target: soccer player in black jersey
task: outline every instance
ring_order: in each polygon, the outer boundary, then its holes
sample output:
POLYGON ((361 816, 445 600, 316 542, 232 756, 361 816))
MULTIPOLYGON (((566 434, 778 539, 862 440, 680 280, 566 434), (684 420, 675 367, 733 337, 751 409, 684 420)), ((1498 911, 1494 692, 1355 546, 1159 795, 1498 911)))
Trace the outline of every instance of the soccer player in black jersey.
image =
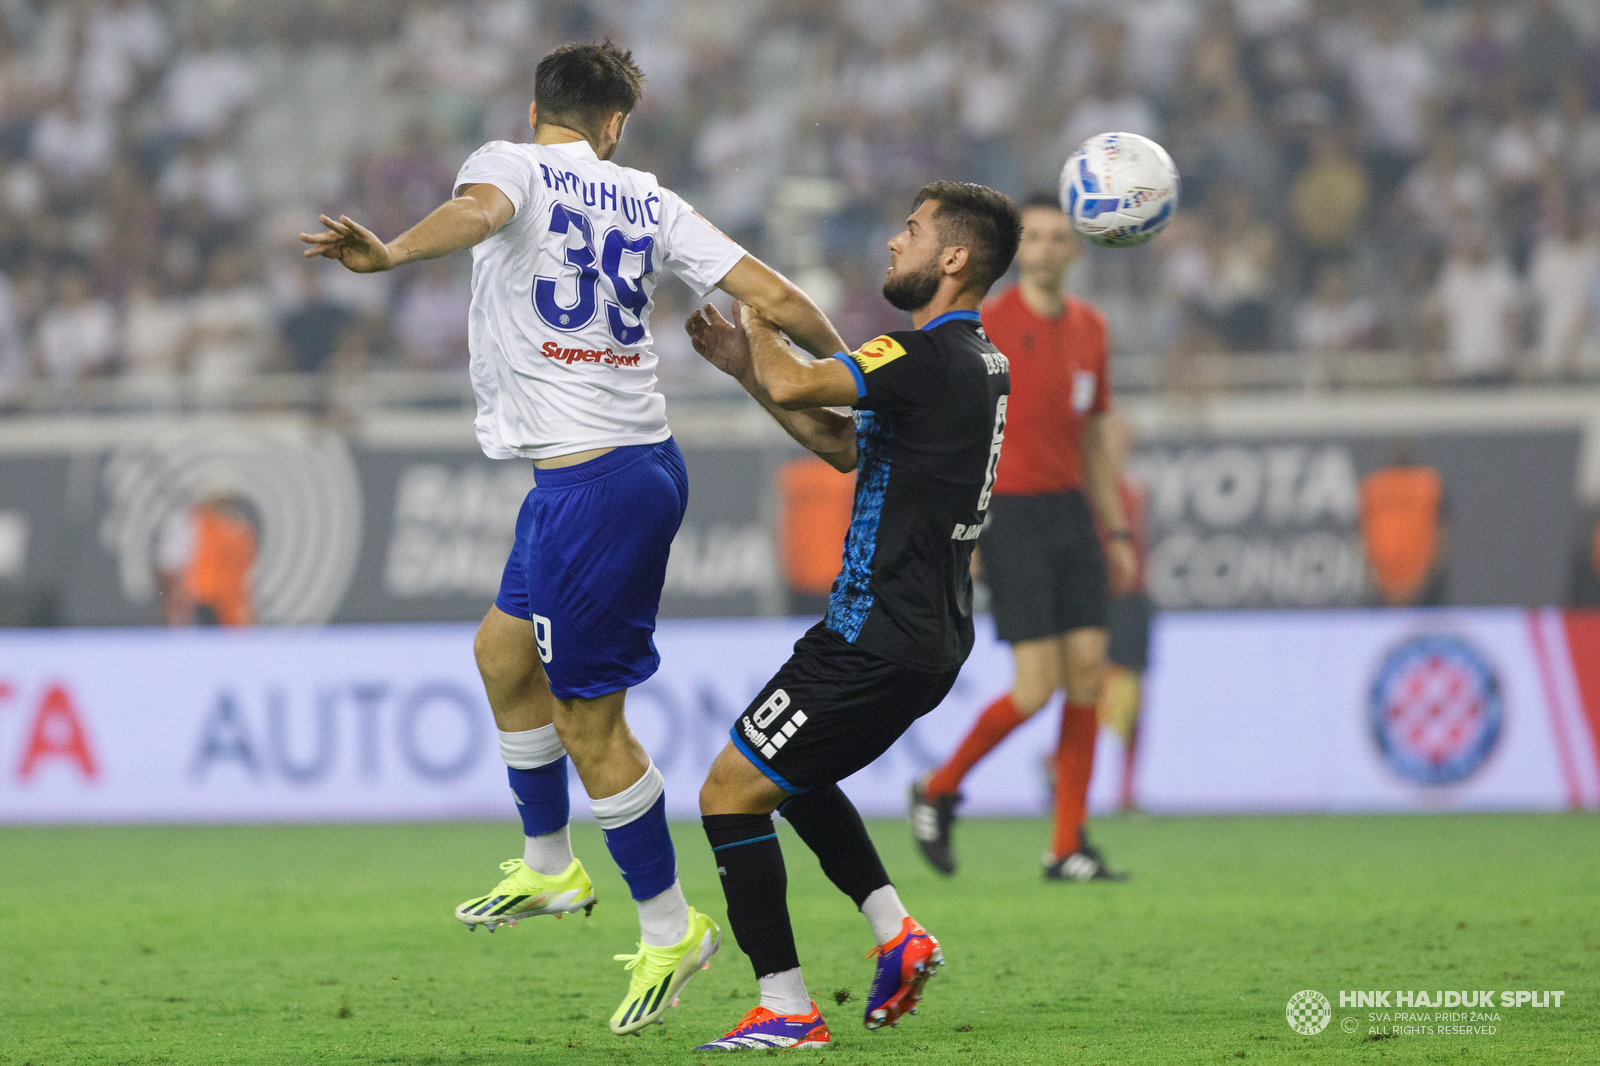
POLYGON ((948 693, 973 644, 971 553, 983 524, 1003 438, 1009 382, 1008 363, 983 332, 977 308, 1014 257, 1021 231, 1019 211, 1006 196, 981 186, 939 181, 920 190, 905 229, 891 241, 884 297, 911 315, 914 329, 887 334, 831 359, 815 360, 786 343, 768 319, 747 309, 730 324, 709 305, 687 323, 698 352, 737 379, 796 439, 843 471, 859 468, 851 524, 827 616, 800 639, 790 658, 737 720, 701 791, 702 819, 722 876, 729 923, 760 980, 761 999, 733 1031, 699 1050, 824 1046, 830 1034, 802 979, 786 904, 786 872, 770 815, 780 811, 819 858, 824 872, 862 910, 876 937, 877 972, 864 1014, 867 1029, 890 1025, 915 1008, 925 982, 943 961, 938 942, 906 913, 856 810, 836 783, 875 760, 948 693), (854 406, 854 420, 828 408, 854 406))

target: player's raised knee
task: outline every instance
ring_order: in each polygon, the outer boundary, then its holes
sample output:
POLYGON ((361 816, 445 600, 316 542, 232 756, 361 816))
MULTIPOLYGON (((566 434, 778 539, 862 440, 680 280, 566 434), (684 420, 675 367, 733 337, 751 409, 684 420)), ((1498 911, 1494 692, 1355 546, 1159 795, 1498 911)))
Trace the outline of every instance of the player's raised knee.
POLYGON ((703 815, 721 814, 734 812, 730 803, 732 795, 724 758, 720 755, 710 769, 699 793, 700 810, 703 815))
POLYGON ((530 630, 523 641, 517 639, 517 620, 502 614, 497 617, 491 613, 480 625, 475 635, 473 647, 475 660, 481 676, 491 685, 512 686, 525 681, 533 668, 533 641, 530 623, 521 623, 530 630))

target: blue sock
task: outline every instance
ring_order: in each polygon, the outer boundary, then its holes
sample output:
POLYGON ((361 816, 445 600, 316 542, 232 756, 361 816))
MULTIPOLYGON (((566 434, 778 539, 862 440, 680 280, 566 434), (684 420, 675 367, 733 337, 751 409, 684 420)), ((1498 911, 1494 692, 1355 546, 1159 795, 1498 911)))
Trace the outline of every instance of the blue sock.
POLYGON ((564 755, 555 761, 533 769, 507 768, 511 790, 515 796, 526 836, 533 837, 557 831, 569 822, 570 806, 567 773, 568 758, 564 755))
POLYGON ((677 879, 675 853, 665 817, 665 799, 662 793, 642 815, 625 824, 603 830, 607 847, 629 886, 632 897, 637 901, 649 900, 670 888, 677 879))

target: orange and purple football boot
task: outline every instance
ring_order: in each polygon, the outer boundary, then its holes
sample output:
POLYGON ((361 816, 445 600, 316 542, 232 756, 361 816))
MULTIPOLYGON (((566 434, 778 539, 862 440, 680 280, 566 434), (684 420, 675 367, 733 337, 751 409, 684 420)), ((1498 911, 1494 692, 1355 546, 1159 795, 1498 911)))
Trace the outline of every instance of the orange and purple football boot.
POLYGON ((697 1047, 697 1051, 788 1050, 827 1047, 832 1039, 816 1004, 813 1000, 810 1013, 805 1015, 779 1015, 767 1008, 758 1006, 747 1012, 737 1027, 719 1039, 697 1047))
POLYGON ((864 1017, 864 1024, 868 1030, 897 1025, 902 1015, 916 1013, 926 981, 936 974, 944 959, 938 942, 910 916, 903 919, 900 934, 889 942, 869 952, 867 958, 878 956, 877 968, 864 1017))

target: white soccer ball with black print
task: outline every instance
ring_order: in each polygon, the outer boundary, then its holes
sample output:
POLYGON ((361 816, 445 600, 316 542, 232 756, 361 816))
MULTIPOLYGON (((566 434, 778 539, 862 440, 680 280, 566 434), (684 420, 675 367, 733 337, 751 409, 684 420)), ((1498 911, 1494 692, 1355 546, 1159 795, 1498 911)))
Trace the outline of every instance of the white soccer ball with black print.
POLYGON ((1061 171, 1060 201, 1075 230, 1092 243, 1113 248, 1133 247, 1148 242, 1170 222, 1179 204, 1179 174, 1169 154, 1158 144, 1140 135, 1113 131, 1091 137, 1076 149, 1061 171))

